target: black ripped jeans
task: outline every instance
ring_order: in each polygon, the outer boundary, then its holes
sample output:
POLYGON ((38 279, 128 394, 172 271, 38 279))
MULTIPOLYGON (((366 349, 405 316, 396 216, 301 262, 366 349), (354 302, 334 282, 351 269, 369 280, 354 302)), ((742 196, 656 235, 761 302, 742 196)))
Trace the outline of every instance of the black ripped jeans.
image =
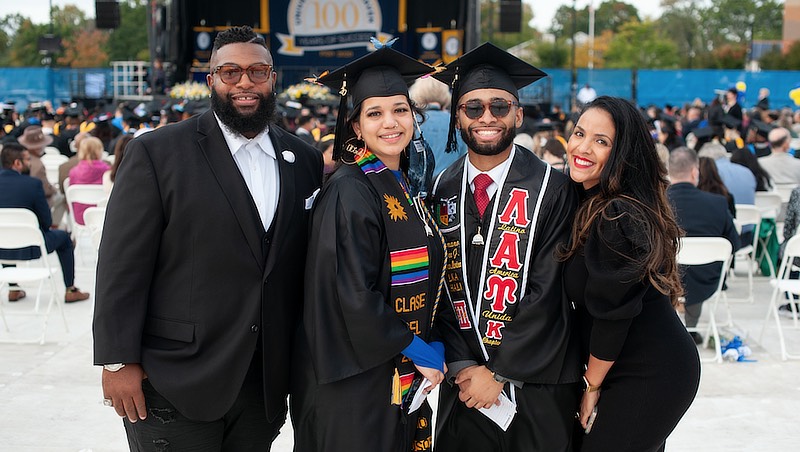
POLYGON ((272 443, 279 433, 280 428, 285 422, 285 413, 277 418, 271 423, 266 420, 260 359, 254 359, 235 403, 222 419, 209 422, 202 422, 191 420, 182 415, 174 406, 155 390, 148 380, 144 380, 142 385, 147 408, 147 418, 133 423, 124 418, 123 422, 127 433, 130 450, 137 452, 210 452, 269 451, 272 443))

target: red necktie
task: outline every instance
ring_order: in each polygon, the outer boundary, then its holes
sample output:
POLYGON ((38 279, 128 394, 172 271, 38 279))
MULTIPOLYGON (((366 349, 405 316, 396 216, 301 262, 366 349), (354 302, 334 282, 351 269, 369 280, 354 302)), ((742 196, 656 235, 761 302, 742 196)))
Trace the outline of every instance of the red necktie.
POLYGON ((487 188, 494 182, 488 174, 482 173, 475 177, 473 181, 474 187, 473 196, 481 217, 483 217, 485 210, 489 203, 490 199, 487 192, 487 188))

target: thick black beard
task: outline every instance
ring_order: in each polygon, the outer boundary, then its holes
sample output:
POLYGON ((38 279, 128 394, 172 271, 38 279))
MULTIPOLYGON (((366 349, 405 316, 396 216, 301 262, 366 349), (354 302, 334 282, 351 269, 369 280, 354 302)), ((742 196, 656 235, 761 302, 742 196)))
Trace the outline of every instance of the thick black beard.
POLYGON ((462 128, 460 131, 462 139, 470 150, 480 155, 489 156, 497 155, 503 152, 511 146, 516 134, 516 129, 512 128, 506 130, 502 135, 498 143, 494 145, 489 145, 479 144, 472 136, 467 129, 462 128))
POLYGON ((243 135, 250 133, 259 133, 266 129, 269 124, 275 120, 276 116, 276 97, 271 93, 265 96, 259 96, 259 100, 257 108, 254 113, 247 115, 243 115, 237 111, 233 104, 232 97, 228 95, 223 98, 212 87, 211 94, 211 102, 212 108, 219 118, 221 122, 233 131, 243 135))

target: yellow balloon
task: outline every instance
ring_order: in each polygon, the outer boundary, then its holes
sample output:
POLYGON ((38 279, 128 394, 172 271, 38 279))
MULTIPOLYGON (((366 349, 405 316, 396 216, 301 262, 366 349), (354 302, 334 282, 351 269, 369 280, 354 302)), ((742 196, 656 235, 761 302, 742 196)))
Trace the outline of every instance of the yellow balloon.
POLYGON ((800 106, 800 88, 796 88, 792 90, 789 93, 790 98, 794 101, 795 105, 800 106))
POLYGON ((735 86, 738 91, 746 92, 747 88, 746 83, 742 81, 738 81, 735 86))

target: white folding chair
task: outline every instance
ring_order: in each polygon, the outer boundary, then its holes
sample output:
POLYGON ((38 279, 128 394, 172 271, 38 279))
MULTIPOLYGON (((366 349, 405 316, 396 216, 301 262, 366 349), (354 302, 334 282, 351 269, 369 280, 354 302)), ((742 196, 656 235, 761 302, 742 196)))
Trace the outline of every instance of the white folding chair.
MULTIPOLYGON (((781 213, 783 203, 780 195, 776 192, 756 192, 755 201, 755 206, 760 210, 762 219, 771 219, 775 220, 777 228, 777 224, 778 218, 781 213)), ((771 259, 765 256, 771 273, 767 276, 774 277, 776 269, 771 259)), ((761 245, 763 252, 766 252, 768 238, 761 239, 759 236, 757 245, 761 245)), ((775 232, 777 235, 777 230, 775 232)))
POLYGON ((105 219, 106 207, 89 207, 84 213, 84 219, 85 225, 91 232, 92 243, 95 251, 99 251, 99 244, 105 219))
POLYGON ((732 298, 728 300, 741 300, 752 303, 754 302, 753 291, 753 273, 756 269, 755 251, 759 238, 761 219, 761 214, 759 209, 752 205, 740 204, 736 204, 736 218, 734 221, 738 233, 741 234, 742 225, 754 225, 752 242, 748 244, 743 243, 741 248, 734 253, 734 258, 741 258, 745 260, 747 265, 748 293, 748 297, 744 299, 732 298))
MULTIPOLYGON (((709 298, 704 301, 705 309, 709 319, 705 332, 703 347, 707 346, 710 337, 714 338, 715 353, 714 357, 704 361, 715 361, 721 364, 722 360, 721 346, 718 327, 715 314, 720 298, 723 298, 722 288, 732 257, 732 245, 727 239, 719 237, 681 237, 677 260, 678 264, 688 266, 703 265, 718 262, 722 263, 719 280, 715 291, 709 298)), ((689 332, 700 332, 704 328, 696 327, 686 327, 689 332)))
POLYGON ((778 193, 780 197, 783 204, 788 203, 790 199, 791 193, 793 189, 798 187, 798 185, 793 183, 786 183, 780 184, 776 183, 774 186, 774 192, 778 193))
POLYGON ((797 300, 794 299, 794 295, 800 295, 800 279, 791 278, 792 271, 798 271, 797 267, 793 265, 796 258, 800 258, 800 235, 796 235, 789 239, 785 246, 783 258, 776 277, 771 282, 774 287, 773 291, 759 341, 760 342, 771 316, 774 316, 775 322, 778 332, 781 351, 781 357, 783 360, 794 359, 800 359, 800 355, 795 355, 788 353, 782 325, 779 313, 779 297, 783 294, 787 294, 789 303, 793 318, 792 323, 793 328, 797 329, 800 324, 798 321, 798 313, 796 308, 797 300))
MULTIPOLYGON (((31 261, 4 261, 19 264, 15 267, 0 268, 0 291, 11 283, 30 282, 39 281, 36 301, 32 311, 22 312, 14 312, 13 315, 42 315, 39 311, 41 297, 47 283, 50 294, 48 304, 43 316, 41 335, 34 341, 44 345, 49 317, 54 305, 60 313, 67 332, 69 328, 59 299, 63 299, 65 291, 61 289, 57 282, 59 271, 51 267, 43 235, 39 227, 35 214, 29 210, 25 209, 0 208, 0 248, 7 249, 14 249, 32 247, 40 248, 41 257, 35 261, 40 265, 36 266, 28 265, 23 267, 22 264, 30 264, 31 261)), ((6 331, 10 332, 2 302, 0 302, 0 312, 6 331)), ((4 340, 0 342, 31 342, 26 340, 4 340)))
POLYGON ((61 164, 65 163, 69 158, 61 154, 56 154, 46 153, 41 156, 40 159, 45 168, 48 181, 54 185, 58 183, 59 168, 61 164))
POLYGON ((65 190, 66 199, 69 209, 70 226, 73 234, 73 238, 77 239, 81 232, 91 232, 84 224, 80 224, 76 221, 74 203, 79 203, 92 206, 105 206, 108 199, 108 195, 101 184, 70 184, 65 190))

